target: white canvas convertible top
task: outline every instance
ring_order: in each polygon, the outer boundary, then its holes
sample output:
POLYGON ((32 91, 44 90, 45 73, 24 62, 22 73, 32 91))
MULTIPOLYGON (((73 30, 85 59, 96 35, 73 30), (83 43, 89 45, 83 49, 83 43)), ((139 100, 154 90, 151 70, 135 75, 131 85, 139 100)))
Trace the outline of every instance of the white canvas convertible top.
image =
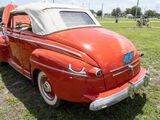
POLYGON ((18 7, 14 9, 11 13, 15 14, 18 13, 24 13, 28 14, 31 20, 32 27, 32 31, 37 34, 41 35, 45 35, 62 30, 67 29, 67 28, 62 19, 59 13, 61 11, 78 11, 87 13, 93 20, 95 22, 95 26, 100 26, 100 25, 89 10, 79 7, 70 5, 66 5, 53 3, 43 3, 39 2, 37 3, 33 3, 25 5, 18 6, 18 7))
POLYGON ((25 12, 26 10, 30 10, 41 11, 45 9, 53 8, 56 9, 80 9, 87 10, 85 8, 77 7, 79 6, 70 5, 60 4, 54 3, 50 3, 36 2, 38 3, 33 3, 19 6, 14 10, 12 11, 15 12, 25 12))

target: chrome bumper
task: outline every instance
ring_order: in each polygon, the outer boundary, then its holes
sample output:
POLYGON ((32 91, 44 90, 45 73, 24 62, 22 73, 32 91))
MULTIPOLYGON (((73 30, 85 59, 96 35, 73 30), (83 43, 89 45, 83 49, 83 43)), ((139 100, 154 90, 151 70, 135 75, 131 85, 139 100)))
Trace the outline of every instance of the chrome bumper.
POLYGON ((121 101, 130 96, 133 97, 135 93, 140 87, 144 85, 144 86, 148 86, 149 85, 150 77, 150 76, 147 72, 146 76, 142 77, 140 80, 135 83, 131 83, 131 86, 117 93, 112 95, 105 98, 100 99, 95 101, 90 104, 90 108, 89 109, 93 111, 97 111, 99 110, 115 104, 121 101))

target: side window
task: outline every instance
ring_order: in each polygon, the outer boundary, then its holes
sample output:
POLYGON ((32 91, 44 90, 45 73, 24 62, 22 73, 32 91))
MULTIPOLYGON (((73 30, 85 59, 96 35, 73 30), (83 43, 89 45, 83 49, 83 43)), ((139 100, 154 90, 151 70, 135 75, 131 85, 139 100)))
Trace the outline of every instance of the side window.
POLYGON ((11 22, 11 28, 13 29, 25 31, 32 31, 31 22, 30 17, 29 19, 28 15, 14 15, 13 17, 12 15, 11 22))

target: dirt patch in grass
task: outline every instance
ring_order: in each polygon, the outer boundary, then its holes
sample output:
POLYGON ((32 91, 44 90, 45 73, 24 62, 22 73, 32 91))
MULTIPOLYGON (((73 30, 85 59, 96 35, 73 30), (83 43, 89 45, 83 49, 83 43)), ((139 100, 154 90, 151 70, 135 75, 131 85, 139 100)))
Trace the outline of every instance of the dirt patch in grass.
POLYGON ((160 103, 156 105, 157 109, 160 110, 160 103))
POLYGON ((151 83, 150 84, 154 86, 160 86, 160 76, 155 76, 157 77, 153 77, 151 80, 151 83))

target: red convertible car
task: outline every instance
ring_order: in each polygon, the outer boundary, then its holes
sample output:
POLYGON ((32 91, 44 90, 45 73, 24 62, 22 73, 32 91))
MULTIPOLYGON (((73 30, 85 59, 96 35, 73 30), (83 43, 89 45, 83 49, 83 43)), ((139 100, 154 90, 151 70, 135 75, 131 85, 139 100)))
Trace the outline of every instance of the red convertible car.
POLYGON ((12 4, 6 5, 3 15, 3 22, 1 23, 2 33, 0 36, 0 61, 9 63, 13 68, 31 80, 37 85, 43 98, 46 103, 54 107, 58 107, 61 100, 64 100, 72 102, 79 102, 90 103, 89 109, 93 111, 99 110, 105 108, 121 101, 129 96, 133 96, 137 89, 144 85, 144 86, 148 85, 150 77, 146 69, 145 69, 140 66, 140 57, 144 55, 141 52, 137 51, 133 44, 126 38, 109 30, 103 28, 94 17, 89 10, 75 6, 47 3, 34 3, 30 4, 18 6, 12 4))

